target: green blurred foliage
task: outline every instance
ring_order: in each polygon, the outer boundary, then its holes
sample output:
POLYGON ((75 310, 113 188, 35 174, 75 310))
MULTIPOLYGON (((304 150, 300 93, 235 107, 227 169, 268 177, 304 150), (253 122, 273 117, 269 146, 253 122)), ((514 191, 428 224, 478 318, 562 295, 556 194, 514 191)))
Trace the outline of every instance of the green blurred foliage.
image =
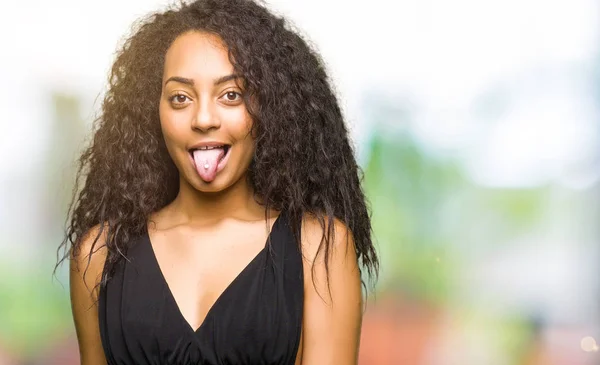
POLYGON ((378 291, 389 292, 398 292, 423 300, 443 304, 453 284, 459 266, 470 250, 485 250, 524 234, 538 224, 543 224, 549 192, 546 188, 524 189, 495 189, 476 185, 463 173, 460 162, 450 157, 443 158, 429 155, 408 132, 400 132, 392 134, 379 131, 374 134, 370 144, 370 157, 364 169, 364 188, 371 205, 374 237, 381 258, 382 270, 378 291))
POLYGON ((382 266, 382 274, 379 291, 400 291, 429 300, 439 301, 444 299, 448 285, 448 274, 451 269, 453 259, 448 251, 448 240, 451 235, 443 221, 442 207, 445 197, 454 193, 460 186, 462 179, 459 171, 453 164, 439 162, 426 156, 408 135, 400 134, 388 139, 376 133, 372 140, 370 158, 364 170, 365 175, 364 186, 372 211, 374 238, 379 250, 382 266))
MULTIPOLYGON (((62 335, 69 334, 73 329, 68 291, 68 283, 53 281, 51 275, 55 262, 48 259, 26 267, 17 266, 4 259, 0 267, 0 335, 3 344, 13 352, 27 358, 33 358, 50 346, 62 335)), ((54 257, 52 252, 48 252, 48 258, 54 257)))

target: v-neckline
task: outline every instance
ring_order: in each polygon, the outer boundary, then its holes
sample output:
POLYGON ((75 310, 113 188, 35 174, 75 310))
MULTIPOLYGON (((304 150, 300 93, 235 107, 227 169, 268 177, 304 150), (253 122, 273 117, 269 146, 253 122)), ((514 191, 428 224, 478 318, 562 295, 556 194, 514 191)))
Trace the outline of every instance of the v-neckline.
POLYGON ((154 267, 157 270, 161 280, 165 287, 169 297, 179 316, 189 331, 196 335, 198 334, 207 322, 212 313, 225 296, 231 289, 248 271, 259 259, 265 252, 280 219, 285 212, 281 211, 273 223, 267 236, 264 246, 234 278, 225 288, 209 308, 197 329, 194 329, 182 313, 180 308, 161 268, 157 257, 151 242, 147 223, 144 230, 145 242, 149 247, 154 267))

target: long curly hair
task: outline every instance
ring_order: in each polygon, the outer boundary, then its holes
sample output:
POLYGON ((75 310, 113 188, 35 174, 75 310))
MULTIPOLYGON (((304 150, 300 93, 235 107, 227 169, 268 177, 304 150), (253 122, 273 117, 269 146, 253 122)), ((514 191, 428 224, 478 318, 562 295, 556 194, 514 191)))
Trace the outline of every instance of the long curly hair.
POLYGON ((361 268, 366 268, 369 279, 377 278, 379 263, 373 244, 369 209, 361 187, 362 171, 357 164, 339 105, 320 57, 284 19, 268 11, 265 6, 250 0, 199 0, 191 3, 180 3, 162 12, 149 15, 135 24, 133 33, 122 45, 110 72, 100 114, 94 122, 94 137, 80 157, 75 187, 67 218, 66 233, 59 247, 64 253, 57 266, 66 258, 80 253, 83 235, 99 224, 101 228, 89 252, 90 257, 101 234, 105 234, 107 251, 105 274, 100 285, 104 285, 114 271, 116 263, 125 258, 130 239, 143 232, 148 215, 164 207, 176 197, 179 187, 179 172, 168 154, 161 130, 158 111, 165 54, 172 42, 184 32, 198 30, 219 36, 228 47, 229 58, 237 74, 243 75, 245 103, 253 121, 256 148, 247 176, 260 202, 268 209, 287 210, 295 236, 299 237, 302 215, 311 214, 317 218, 324 231, 318 250, 328 257, 333 240, 333 222, 336 217, 348 227, 352 235, 361 268))

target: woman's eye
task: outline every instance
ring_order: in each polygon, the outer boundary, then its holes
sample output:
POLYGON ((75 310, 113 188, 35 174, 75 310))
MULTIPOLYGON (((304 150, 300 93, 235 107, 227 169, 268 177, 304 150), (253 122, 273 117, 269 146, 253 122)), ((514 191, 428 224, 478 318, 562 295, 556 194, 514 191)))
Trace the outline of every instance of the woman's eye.
POLYGON ((225 97, 226 101, 231 102, 238 101, 239 98, 241 98, 241 96, 240 94, 236 92, 231 91, 224 94, 224 99, 225 97))
POLYGON ((181 94, 177 94, 170 97, 170 101, 176 104, 184 104, 188 98, 186 95, 181 94))

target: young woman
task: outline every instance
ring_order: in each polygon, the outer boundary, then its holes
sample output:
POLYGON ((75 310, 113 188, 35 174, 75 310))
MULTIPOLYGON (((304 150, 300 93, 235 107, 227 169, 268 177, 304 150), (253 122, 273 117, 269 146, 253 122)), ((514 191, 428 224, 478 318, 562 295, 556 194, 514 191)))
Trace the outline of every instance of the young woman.
POLYGON ((81 157, 78 178, 86 178, 73 200, 64 247, 71 264, 71 301, 82 364, 300 364, 305 365, 356 364, 362 315, 361 271, 375 278, 379 264, 371 239, 371 224, 359 178, 359 171, 337 101, 319 56, 281 19, 251 0, 201 0, 150 16, 142 22, 117 55, 91 144, 81 157))

